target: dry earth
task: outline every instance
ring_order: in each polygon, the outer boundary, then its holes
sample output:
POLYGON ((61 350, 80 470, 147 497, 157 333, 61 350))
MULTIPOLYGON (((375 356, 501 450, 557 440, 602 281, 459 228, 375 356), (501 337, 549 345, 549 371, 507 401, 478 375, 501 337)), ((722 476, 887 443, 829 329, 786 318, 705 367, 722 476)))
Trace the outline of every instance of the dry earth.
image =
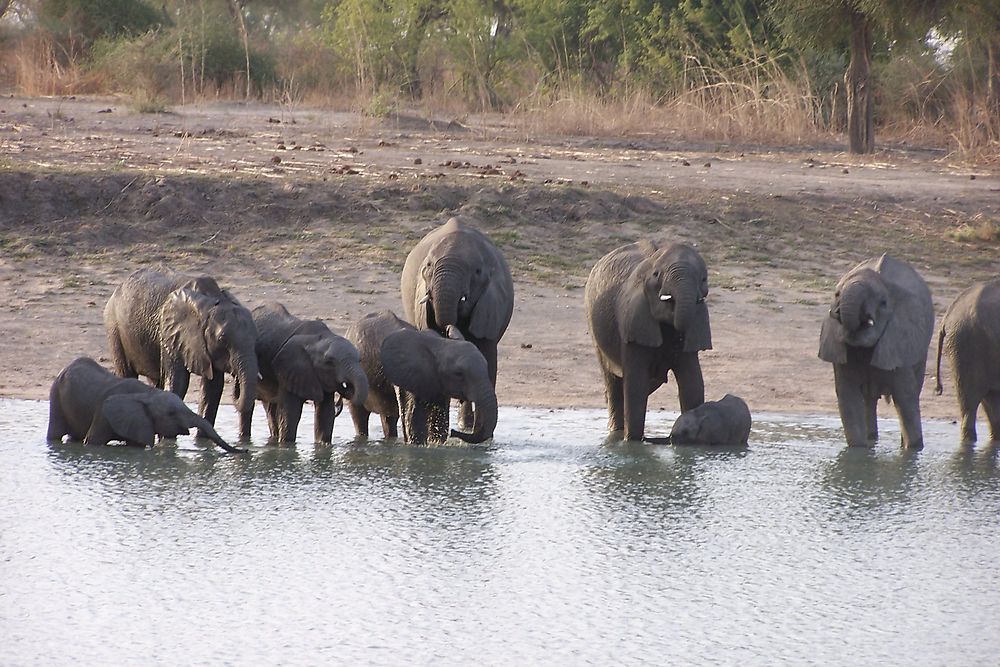
MULTIPOLYGON (((857 262, 886 250, 913 263, 931 285, 939 317, 955 295, 970 283, 1000 272, 997 243, 960 241, 951 236, 957 228, 1000 221, 1000 176, 952 163, 939 151, 895 147, 865 159, 851 158, 834 147, 780 148, 712 143, 693 144, 651 135, 625 138, 529 136, 490 117, 450 121, 398 115, 382 120, 324 110, 228 103, 187 106, 164 114, 137 114, 117 99, 22 99, 0 98, 0 277, 6 297, 0 309, 0 397, 43 398, 59 369, 79 354, 106 359, 102 307, 115 286, 133 269, 149 265, 214 274, 249 306, 277 299, 301 316, 325 318, 339 332, 364 313, 384 307, 400 311, 398 274, 407 251, 424 233, 453 215, 462 215, 487 232, 506 254, 514 271, 517 297, 513 322, 500 346, 500 404, 559 407, 603 405, 603 392, 583 314, 582 286, 595 259, 618 245, 643 237, 696 243, 709 264, 714 349, 702 356, 708 398, 731 392, 744 396, 756 411, 836 413, 831 368, 816 357, 819 326, 838 276, 857 262)), ((922 401, 926 417, 953 417, 956 411, 947 372, 945 396, 933 395, 933 356, 922 401)), ((673 384, 652 397, 651 408, 677 409, 673 384)))

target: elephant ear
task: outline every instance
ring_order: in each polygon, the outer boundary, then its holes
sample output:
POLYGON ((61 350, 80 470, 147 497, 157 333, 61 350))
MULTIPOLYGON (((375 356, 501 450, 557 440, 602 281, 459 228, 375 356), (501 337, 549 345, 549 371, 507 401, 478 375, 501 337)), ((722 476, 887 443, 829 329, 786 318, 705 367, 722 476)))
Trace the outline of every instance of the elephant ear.
POLYGON ((879 262, 879 272, 888 290, 892 313, 884 331, 874 348, 871 362, 873 366, 886 370, 911 366, 926 358, 928 345, 932 334, 934 319, 932 302, 929 290, 924 282, 910 266, 883 254, 879 262))
POLYGON ((149 447, 154 445, 155 433, 153 423, 146 409, 145 405, 136 395, 124 394, 109 396, 103 403, 94 422, 102 416, 106 419, 113 433, 118 437, 132 443, 136 443, 149 447))
POLYGON ((843 328, 840 323, 828 315, 824 320, 821 327, 819 351, 818 356, 824 361, 836 364, 847 364, 847 358, 846 346, 843 336, 843 328))
POLYGON ((412 393, 420 399, 428 401, 437 401, 444 393, 440 383, 440 378, 434 356, 428 344, 430 337, 438 337, 434 332, 420 332, 412 330, 401 330, 387 336, 381 345, 380 354, 385 376, 390 383, 412 393))
POLYGON ((703 303, 696 306, 696 311, 692 320, 684 333, 684 352, 695 352, 712 349, 712 343, 709 313, 707 306, 703 303))
POLYGON ((275 355, 271 362, 272 367, 282 386, 286 387, 289 392, 298 397, 315 402, 321 401, 323 397, 323 389, 319 378, 316 373, 309 347, 310 343, 315 342, 316 336, 310 335, 293 335, 284 344, 275 355))
POLYGON ((191 372, 209 380, 213 379, 213 367, 204 334, 205 320, 209 306, 206 298, 189 289, 185 288, 172 292, 160 311, 161 339, 168 353, 178 352, 186 368, 191 372))
POLYGON ((508 306, 512 301, 512 295, 507 294, 506 290, 494 274, 490 280, 486 288, 473 309, 470 321, 469 331, 476 339, 499 340, 507 323, 506 315, 508 306))
POLYGON ((662 345, 663 341, 660 324, 653 316, 646 298, 644 281, 641 275, 636 275, 624 283, 619 301, 619 310, 618 315, 621 340, 625 343, 633 343, 644 346, 656 348, 662 345))

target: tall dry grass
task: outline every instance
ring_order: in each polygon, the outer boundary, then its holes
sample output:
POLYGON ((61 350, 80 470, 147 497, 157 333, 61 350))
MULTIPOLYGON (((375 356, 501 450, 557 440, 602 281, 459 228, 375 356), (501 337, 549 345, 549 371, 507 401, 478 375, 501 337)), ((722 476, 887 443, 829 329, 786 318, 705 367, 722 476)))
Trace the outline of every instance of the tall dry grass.
POLYGON ((57 52, 57 48, 50 40, 35 37, 20 40, 14 48, 10 50, 8 56, 13 64, 13 83, 20 94, 30 96, 42 96, 103 93, 107 87, 107 83, 100 74, 88 70, 83 63, 71 54, 57 52))

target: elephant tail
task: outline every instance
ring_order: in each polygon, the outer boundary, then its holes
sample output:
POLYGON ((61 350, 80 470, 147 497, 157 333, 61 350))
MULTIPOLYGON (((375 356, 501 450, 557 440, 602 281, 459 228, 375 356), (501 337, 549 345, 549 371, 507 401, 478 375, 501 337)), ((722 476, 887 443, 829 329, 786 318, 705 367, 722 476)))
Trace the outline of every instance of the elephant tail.
POLYGON ((936 378, 935 395, 942 395, 943 391, 943 386, 941 380, 941 359, 945 334, 945 326, 943 323, 939 332, 937 348, 936 369, 936 378))

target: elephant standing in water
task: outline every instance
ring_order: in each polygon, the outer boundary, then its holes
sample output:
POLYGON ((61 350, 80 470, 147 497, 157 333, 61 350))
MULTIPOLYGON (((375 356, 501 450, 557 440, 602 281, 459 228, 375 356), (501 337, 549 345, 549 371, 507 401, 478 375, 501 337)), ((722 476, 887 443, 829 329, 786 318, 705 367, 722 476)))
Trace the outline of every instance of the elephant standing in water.
POLYGON ((983 406, 989 423, 992 441, 1000 440, 1000 277, 987 282, 974 285, 962 292, 948 308, 939 333, 937 355, 937 393, 941 394, 943 389, 940 378, 942 351, 948 354, 955 379, 961 418, 961 438, 968 443, 977 440, 976 427, 976 416, 979 405, 983 406))
POLYGON ((474 407, 472 433, 452 430, 450 435, 476 445, 492 437, 497 423, 497 400, 485 359, 475 346, 463 340, 454 327, 448 327, 450 338, 433 331, 419 331, 389 311, 368 314, 348 330, 347 335, 359 349, 363 366, 368 376, 370 389, 368 399, 363 406, 353 403, 350 407, 358 436, 367 437, 369 416, 373 412, 381 415, 383 432, 386 437, 397 437, 397 420, 402 413, 404 440, 410 443, 442 442, 449 436, 449 399, 456 398, 474 407))
MULTIPOLYGON (((402 300, 406 317, 419 329, 431 329, 445 335, 448 326, 455 326, 463 337, 481 352, 486 361, 491 383, 495 389, 497 373, 497 346, 511 320, 514 298, 512 277, 504 256, 483 233, 452 218, 442 226, 428 233, 407 256, 401 279, 402 300)), ((471 408, 466 404, 462 405, 461 422, 467 426, 471 420, 471 408)))
POLYGON ((918 449, 923 447, 919 400, 923 384, 928 350, 934 327, 934 313, 931 294, 925 282, 909 264, 886 255, 859 264, 842 277, 837 286, 833 304, 821 328, 819 358, 833 364, 835 385, 843 428, 849 446, 866 446, 878 439, 877 402, 881 396, 891 397, 899 416, 903 447, 918 449))
POLYGON ((258 396, 265 407, 272 439, 279 444, 295 442, 304 401, 313 401, 315 408, 314 434, 316 442, 331 443, 335 419, 339 412, 335 403, 336 394, 360 405, 367 399, 368 381, 360 362, 358 350, 346 339, 334 333, 320 320, 302 320, 294 316, 279 302, 256 307, 252 313, 258 332, 257 349, 261 378, 258 387, 258 396))
POLYGON ((236 398, 241 439, 249 439, 258 378, 258 366, 255 348, 257 333, 250 312, 212 278, 205 276, 197 277, 140 269, 131 274, 112 294, 103 313, 115 373, 123 377, 147 376, 157 387, 168 389, 183 399, 187 392, 191 373, 203 377, 200 412, 210 424, 214 425, 225 382, 225 373, 233 374, 237 384, 236 398))
POLYGON ((87 357, 80 357, 61 371, 52 385, 49 396, 50 408, 47 436, 48 441, 57 441, 66 436, 89 445, 105 445, 112 440, 121 440, 133 446, 153 446, 156 434, 168 438, 188 433, 191 428, 197 428, 217 445, 229 452, 241 452, 246 451, 231 446, 222 439, 207 421, 190 410, 177 395, 150 386, 134 378, 122 379, 87 357))
POLYGON ((648 396, 667 381, 667 373, 672 371, 677 382, 681 412, 690 410, 704 403, 704 383, 697 352, 712 348, 708 308, 705 302, 708 292, 707 267, 699 253, 689 245, 675 244, 661 248, 648 240, 619 247, 606 255, 594 266, 586 283, 585 302, 587 317, 604 380, 609 413, 609 431, 624 431, 625 440, 643 440, 648 396))

